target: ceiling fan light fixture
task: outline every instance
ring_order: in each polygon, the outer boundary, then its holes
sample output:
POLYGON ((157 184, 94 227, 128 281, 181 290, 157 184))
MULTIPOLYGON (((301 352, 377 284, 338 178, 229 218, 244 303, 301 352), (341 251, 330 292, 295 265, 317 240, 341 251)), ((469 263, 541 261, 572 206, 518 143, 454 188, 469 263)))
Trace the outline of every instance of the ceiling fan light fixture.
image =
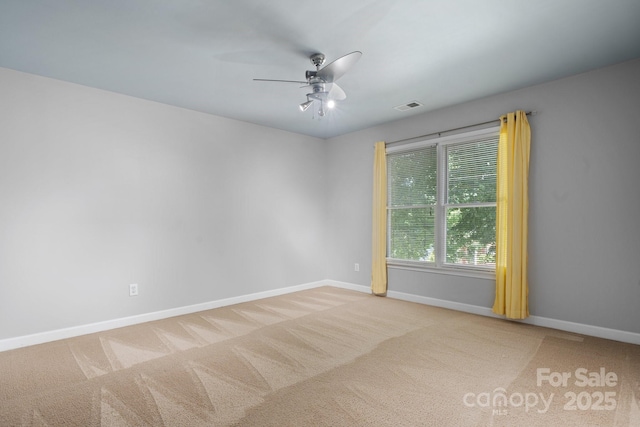
POLYGON ((313 102, 313 100, 309 100, 305 102, 300 104, 299 107, 302 112, 306 111, 312 104, 313 102))
POLYGON ((302 84, 301 88, 310 87, 312 92, 307 94, 307 101, 299 104, 300 111, 304 112, 310 108, 315 101, 318 101, 319 107, 317 113, 319 117, 323 117, 327 113, 325 109, 334 109, 336 100, 341 101, 346 98, 346 93, 334 82, 338 79, 352 67, 362 56, 362 52, 358 51, 354 51, 339 58, 327 65, 323 67, 325 56, 319 53, 311 54, 310 59, 316 70, 306 70, 305 75, 306 81, 264 79, 254 79, 254 81, 266 81, 302 84))

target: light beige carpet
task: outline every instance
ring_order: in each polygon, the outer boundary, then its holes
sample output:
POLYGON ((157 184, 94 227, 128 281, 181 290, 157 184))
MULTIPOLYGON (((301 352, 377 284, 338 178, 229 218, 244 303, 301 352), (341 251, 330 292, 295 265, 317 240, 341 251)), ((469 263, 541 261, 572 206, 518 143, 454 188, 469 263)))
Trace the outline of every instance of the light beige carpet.
POLYGON ((0 426, 358 426, 640 426, 640 346, 604 340, 327 287, 277 297, 56 342, 0 353, 0 426))

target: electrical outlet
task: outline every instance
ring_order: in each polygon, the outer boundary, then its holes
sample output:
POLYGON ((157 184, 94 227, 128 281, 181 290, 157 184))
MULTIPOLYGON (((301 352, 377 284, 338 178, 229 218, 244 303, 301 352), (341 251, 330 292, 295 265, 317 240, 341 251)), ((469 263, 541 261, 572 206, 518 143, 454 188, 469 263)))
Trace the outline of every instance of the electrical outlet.
POLYGON ((129 295, 132 296, 138 296, 138 284, 130 284, 129 287, 129 295))
POLYGON ((359 265, 360 264, 356 263, 354 265, 354 271, 359 272, 360 268, 359 269, 359 265))

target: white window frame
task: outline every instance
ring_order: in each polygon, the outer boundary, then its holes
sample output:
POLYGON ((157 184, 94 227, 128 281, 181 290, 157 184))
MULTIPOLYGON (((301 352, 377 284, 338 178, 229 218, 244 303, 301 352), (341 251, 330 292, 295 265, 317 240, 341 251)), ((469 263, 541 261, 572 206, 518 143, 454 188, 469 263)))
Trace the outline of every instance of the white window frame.
MULTIPOLYGON (((435 273, 457 275, 490 279, 495 278, 495 271, 494 267, 474 266, 446 263, 446 218, 445 213, 448 206, 446 200, 448 184, 447 179, 448 172, 446 146, 468 143, 493 136, 499 137, 500 126, 487 128, 448 136, 431 138, 397 146, 390 146, 386 148, 386 154, 392 154, 413 151, 431 146, 437 146, 437 198, 435 210, 436 214, 435 227, 435 262, 398 259, 387 257, 387 265, 392 268, 434 272, 435 273)), ((495 206, 495 203, 475 203, 467 205, 471 207, 495 206)), ((387 254, 389 253, 390 235, 390 221, 388 221, 387 254)), ((387 207, 387 219, 389 216, 389 207, 387 207)))

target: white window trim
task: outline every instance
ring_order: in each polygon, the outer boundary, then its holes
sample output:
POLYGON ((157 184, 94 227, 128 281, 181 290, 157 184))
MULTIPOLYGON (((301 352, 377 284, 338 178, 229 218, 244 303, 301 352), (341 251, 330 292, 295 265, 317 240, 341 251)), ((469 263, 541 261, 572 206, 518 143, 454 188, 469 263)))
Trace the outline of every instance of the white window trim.
POLYGON ((481 137, 486 136, 494 135, 499 133, 500 127, 498 126, 494 126, 488 128, 441 137, 436 137, 400 145, 387 147, 386 150, 386 154, 390 154, 407 151, 413 151, 422 148, 437 145, 443 145, 461 143, 473 141, 481 137))
MULTIPOLYGON (((500 127, 494 126, 488 128, 441 137, 437 137, 386 148, 386 154, 392 154, 417 150, 423 148, 434 146, 438 147, 437 153, 438 159, 438 172, 437 181, 438 201, 436 207, 437 218, 442 218, 448 205, 442 202, 446 199, 446 151, 440 147, 474 141, 486 136, 494 136, 499 133, 500 127)), ((444 262, 444 257, 446 233, 446 222, 440 219, 436 224, 435 234, 436 244, 436 262, 418 261, 387 258, 387 267, 399 269, 478 278, 489 279, 495 278, 495 269, 487 267, 455 265, 444 262)), ((480 206, 480 202, 471 206, 480 206)))
POLYGON ((495 270, 491 269, 485 269, 461 266, 453 266, 447 265, 439 267, 435 267, 435 263, 387 258, 387 267, 393 269, 426 272, 438 274, 451 275, 484 279, 495 279, 495 270))

